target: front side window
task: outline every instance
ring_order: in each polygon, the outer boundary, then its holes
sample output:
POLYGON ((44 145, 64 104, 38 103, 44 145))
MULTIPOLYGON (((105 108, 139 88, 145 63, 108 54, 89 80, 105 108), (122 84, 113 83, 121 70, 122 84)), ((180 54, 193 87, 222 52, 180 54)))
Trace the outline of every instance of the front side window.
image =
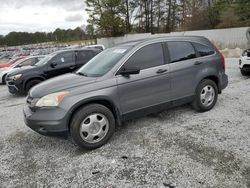
POLYGON ((170 63, 172 63, 187 60, 191 59, 196 58, 196 54, 194 49, 191 43, 189 42, 167 42, 168 47, 170 56, 170 63))
POLYGON ((199 55, 200 56, 202 57, 211 55, 215 53, 215 51, 211 48, 205 45, 204 45, 197 43, 193 43, 194 46, 199 55))
POLYGON ((141 48, 130 57, 126 63, 125 62, 124 68, 129 67, 139 67, 141 70, 153 67, 159 66, 164 64, 164 59, 162 45, 161 43, 154 43, 156 44, 151 44, 141 48))
POLYGON ((48 55, 43 58, 37 63, 36 62, 35 66, 39 66, 44 65, 50 61, 54 56, 54 54, 49 54, 51 55, 48 55))
POLYGON ((130 49, 126 47, 115 47, 103 51, 93 58, 86 64, 76 72, 77 74, 89 77, 98 77, 102 76, 111 70, 119 61, 127 52, 130 49))
POLYGON ((77 56, 78 62, 86 62, 90 60, 93 56, 91 51, 79 51, 77 56))
POLYGON ((73 52, 64 52, 57 55, 57 56, 52 59, 52 63, 53 62, 60 64, 63 64, 72 63, 73 59, 73 52))

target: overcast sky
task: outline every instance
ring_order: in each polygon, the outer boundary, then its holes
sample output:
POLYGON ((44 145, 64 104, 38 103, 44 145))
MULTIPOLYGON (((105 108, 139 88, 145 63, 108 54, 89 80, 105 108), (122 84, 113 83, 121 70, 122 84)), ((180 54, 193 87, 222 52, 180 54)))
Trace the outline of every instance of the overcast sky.
POLYGON ((44 32, 53 31, 57 28, 61 28, 66 29, 71 28, 75 28, 78 26, 86 25, 88 16, 85 10, 84 0, 0 0, 0 34, 5 35, 12 31, 22 31, 31 32, 42 31, 44 32))

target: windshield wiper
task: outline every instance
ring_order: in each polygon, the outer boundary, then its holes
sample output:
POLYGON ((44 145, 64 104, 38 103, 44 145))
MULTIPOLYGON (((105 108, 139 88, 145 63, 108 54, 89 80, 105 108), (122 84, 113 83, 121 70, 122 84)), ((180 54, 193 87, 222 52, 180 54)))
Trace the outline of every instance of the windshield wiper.
POLYGON ((75 73, 82 76, 88 77, 88 75, 84 73, 80 72, 75 73))

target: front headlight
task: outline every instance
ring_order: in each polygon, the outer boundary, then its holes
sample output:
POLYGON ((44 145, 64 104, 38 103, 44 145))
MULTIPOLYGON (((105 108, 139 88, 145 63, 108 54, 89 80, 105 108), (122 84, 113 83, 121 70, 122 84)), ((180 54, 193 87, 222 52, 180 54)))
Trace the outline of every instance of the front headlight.
POLYGON ((18 75, 10 76, 9 79, 14 80, 19 80, 21 78, 22 74, 16 74, 18 75))
POLYGON ((64 99, 64 97, 68 95, 70 93, 67 91, 62 91, 64 92, 60 92, 49 94, 45 96, 38 100, 35 106, 38 107, 53 107, 58 106, 60 102, 64 99))

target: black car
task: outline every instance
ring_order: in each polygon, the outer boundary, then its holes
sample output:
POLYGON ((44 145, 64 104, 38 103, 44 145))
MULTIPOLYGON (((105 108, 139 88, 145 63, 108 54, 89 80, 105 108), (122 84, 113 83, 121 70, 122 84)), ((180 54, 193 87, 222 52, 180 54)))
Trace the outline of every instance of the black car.
POLYGON ((10 93, 14 94, 16 93, 20 94, 24 94, 28 92, 33 86, 47 79, 60 75, 67 73, 72 72, 78 69, 99 53, 102 51, 98 49, 87 48, 82 49, 74 49, 55 52, 47 56, 39 62, 34 66, 29 66, 10 73, 8 74, 6 79, 8 87, 10 93))

